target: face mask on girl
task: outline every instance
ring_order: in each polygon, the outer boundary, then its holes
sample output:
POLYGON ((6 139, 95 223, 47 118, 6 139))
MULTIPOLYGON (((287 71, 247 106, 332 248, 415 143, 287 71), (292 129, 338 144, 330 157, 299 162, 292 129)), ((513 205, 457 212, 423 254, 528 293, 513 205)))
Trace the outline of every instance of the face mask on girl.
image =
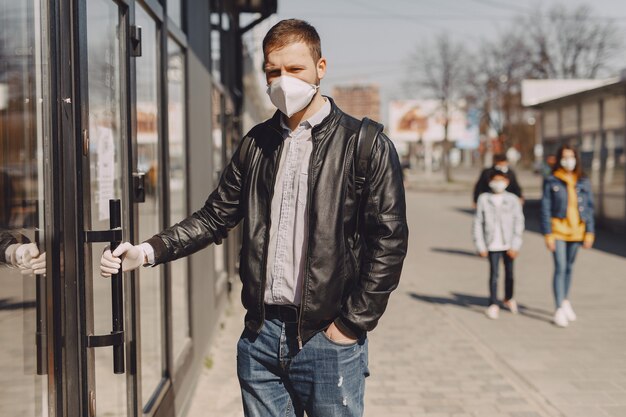
POLYGON ((305 108, 309 104, 320 86, 310 84, 297 78, 290 76, 281 76, 277 78, 268 86, 267 91, 271 101, 282 113, 289 117, 305 108))
POLYGON ((560 160, 560 164, 566 171, 571 172, 575 169, 576 165, 576 159, 571 157, 566 157, 568 158, 563 158, 560 160))
POLYGON ((491 189, 495 194, 499 194, 505 191, 508 185, 506 181, 500 180, 493 180, 489 182, 489 186, 491 189))

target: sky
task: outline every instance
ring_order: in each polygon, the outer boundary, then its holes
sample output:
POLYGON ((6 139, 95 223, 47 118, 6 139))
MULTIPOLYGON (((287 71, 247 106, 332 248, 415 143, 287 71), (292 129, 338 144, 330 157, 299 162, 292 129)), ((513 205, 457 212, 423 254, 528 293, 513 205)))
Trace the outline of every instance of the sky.
MULTIPOLYGON (((533 12, 539 3, 534 0, 310 0, 278 0, 278 19, 295 17, 309 21, 318 31, 322 40, 322 51, 328 62, 327 76, 322 83, 322 93, 331 94, 332 86, 359 83, 375 83, 380 86, 383 105, 391 98, 407 98, 402 83, 410 76, 405 68, 408 57, 425 41, 442 32, 448 32, 453 39, 465 42, 470 50, 484 39, 493 40, 507 27, 516 16, 533 12)), ((564 0, 567 5, 590 4, 598 17, 611 17, 626 39, 626 0, 595 0, 588 2, 564 0)), ((623 53, 614 59, 614 68, 626 68, 626 44, 623 53)), ((541 5, 548 6, 559 2, 551 0, 542 0, 541 5)))

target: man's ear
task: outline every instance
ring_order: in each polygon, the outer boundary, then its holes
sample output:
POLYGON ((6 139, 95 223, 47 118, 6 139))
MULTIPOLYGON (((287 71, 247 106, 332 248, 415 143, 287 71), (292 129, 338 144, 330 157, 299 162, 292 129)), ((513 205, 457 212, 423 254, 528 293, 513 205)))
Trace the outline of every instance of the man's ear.
POLYGON ((325 58, 321 57, 319 60, 316 67, 317 75, 318 79, 323 79, 326 73, 327 66, 327 62, 325 58))

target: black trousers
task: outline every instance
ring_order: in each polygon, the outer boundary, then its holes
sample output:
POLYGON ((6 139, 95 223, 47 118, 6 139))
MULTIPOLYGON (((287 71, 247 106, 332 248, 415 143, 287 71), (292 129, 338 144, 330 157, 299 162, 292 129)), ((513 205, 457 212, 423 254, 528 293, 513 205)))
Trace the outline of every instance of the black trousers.
POLYGON ((497 304, 497 286, 499 274, 499 267, 500 259, 503 259, 505 271, 505 299, 509 300, 513 298, 513 287, 514 283, 513 270, 513 259, 504 251, 498 251, 492 252, 490 251, 488 255, 490 266, 489 291, 490 289, 489 305, 493 304, 497 304))

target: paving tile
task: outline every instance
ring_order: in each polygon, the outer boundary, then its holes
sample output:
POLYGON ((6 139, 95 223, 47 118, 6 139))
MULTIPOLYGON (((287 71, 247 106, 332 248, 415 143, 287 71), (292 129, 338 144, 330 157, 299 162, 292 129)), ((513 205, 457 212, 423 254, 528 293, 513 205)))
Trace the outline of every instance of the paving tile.
POLYGON ((606 406, 601 408, 605 411, 607 412, 609 416, 614 417, 622 417, 626 416, 626 406, 606 406))
MULTIPOLYGON (((516 296, 523 314, 514 316, 503 310, 499 320, 487 320, 483 314, 487 287, 487 265, 484 260, 454 253, 474 251, 468 231, 472 217, 458 209, 467 207, 467 195, 418 193, 408 192, 407 197, 411 235, 410 248, 399 287, 392 295, 386 312, 376 329, 369 336, 371 377, 366 380, 365 417, 626 417, 626 331, 626 304, 622 299, 626 291, 626 281, 612 272, 626 270, 626 258, 607 254, 598 250, 582 251, 576 263, 571 298, 580 320, 560 330, 549 323, 554 308, 550 286, 552 261, 543 244, 543 237, 529 229, 524 235, 524 246, 515 265, 516 296)), ((213 368, 202 370, 187 417, 242 417, 242 413, 236 376, 234 347, 243 324, 243 309, 233 305, 207 354, 213 357, 213 368)))

